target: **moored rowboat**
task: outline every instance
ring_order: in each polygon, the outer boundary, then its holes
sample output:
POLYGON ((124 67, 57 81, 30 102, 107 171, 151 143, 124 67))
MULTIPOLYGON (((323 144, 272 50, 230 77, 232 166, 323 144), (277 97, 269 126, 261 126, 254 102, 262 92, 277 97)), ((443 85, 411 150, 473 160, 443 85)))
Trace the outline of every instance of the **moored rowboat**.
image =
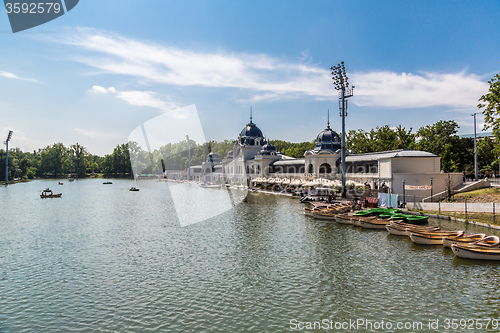
POLYGON ((390 234, 402 236, 408 236, 407 232, 407 228, 412 230, 425 232, 432 231, 437 231, 441 229, 438 227, 428 227, 415 225, 401 222, 397 221, 391 221, 386 227, 387 230, 390 234))
POLYGON ((452 236, 444 237, 443 239, 443 243, 444 247, 447 247, 451 249, 451 245, 454 244, 466 244, 478 241, 486 237, 486 234, 482 233, 478 233, 480 234, 471 234, 456 236, 452 236))
POLYGON ((414 243, 424 245, 443 245, 443 237, 457 235, 463 235, 463 231, 450 231, 428 232, 424 232, 414 231, 407 229, 407 233, 410 238, 414 243))
POLYGON ((496 236, 488 236, 476 242, 471 243, 467 244, 452 244, 451 248, 455 255, 459 257, 468 259, 489 260, 500 260, 500 239, 496 236))
POLYGON ((337 214, 335 219, 336 219, 337 222, 343 224, 352 224, 351 219, 352 221, 352 215, 350 215, 345 213, 343 214, 337 214))
POLYGON ((361 227, 368 229, 386 229, 386 227, 389 223, 389 221, 387 220, 380 219, 376 218, 378 219, 360 219, 359 222, 361 227))

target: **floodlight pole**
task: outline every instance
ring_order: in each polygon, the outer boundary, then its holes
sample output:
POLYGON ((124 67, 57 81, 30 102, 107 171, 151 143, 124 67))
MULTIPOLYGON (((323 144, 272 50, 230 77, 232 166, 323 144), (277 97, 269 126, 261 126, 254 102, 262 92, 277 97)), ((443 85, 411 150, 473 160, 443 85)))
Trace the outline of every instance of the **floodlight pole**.
POLYGON ((477 151, 477 146, 476 127, 476 114, 478 113, 473 113, 472 115, 474 118, 474 163, 475 181, 479 180, 478 179, 478 170, 477 151))
POLYGON ((8 151, 9 151, 8 147, 8 143, 10 140, 12 136, 13 131, 9 131, 8 134, 7 138, 5 142, 6 146, 6 158, 5 175, 5 185, 8 185, 8 151))
POLYGON ((345 159, 346 155, 345 140, 345 118, 347 115, 347 103, 346 99, 353 96, 353 89, 356 87, 349 88, 348 78, 346 75, 345 68, 343 60, 340 65, 329 67, 332 71, 332 79, 336 82, 334 82, 336 90, 339 90, 339 103, 340 115, 342 118, 342 130, 341 153, 341 175, 342 189, 341 196, 346 198, 346 166, 345 159))

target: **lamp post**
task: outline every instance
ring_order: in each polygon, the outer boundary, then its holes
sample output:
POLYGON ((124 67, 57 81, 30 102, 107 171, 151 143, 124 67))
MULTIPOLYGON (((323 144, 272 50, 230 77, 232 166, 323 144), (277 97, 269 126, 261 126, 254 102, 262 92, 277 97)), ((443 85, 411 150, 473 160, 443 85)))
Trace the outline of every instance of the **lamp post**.
POLYGON ((478 179, 478 172, 477 153, 477 147, 476 128, 476 114, 478 113, 473 113, 472 115, 474 118, 474 163, 475 181, 479 180, 478 179))
POLYGON ((76 162, 77 172, 77 176, 76 178, 78 181, 79 177, 79 171, 78 173, 79 166, 79 162, 80 158, 78 157, 76 157, 76 162))
POLYGON ((8 133, 8 134, 7 138, 5 142, 6 146, 6 157, 5 174, 5 184, 8 185, 8 150, 8 143, 11 139, 13 131, 10 130, 8 133))
POLYGON ((405 188, 405 180, 402 180, 403 186, 403 207, 405 207, 406 203, 405 188))
POLYGON ((431 190, 430 188, 431 194, 431 202, 433 202, 433 177, 430 178, 431 190))
POLYGON ((191 160, 190 143, 189 137, 187 134, 186 136, 188 144, 188 170, 187 174, 188 182, 190 179, 190 166, 191 160))
POLYGON ((349 86, 348 79, 345 69, 343 60, 339 65, 330 67, 333 81, 334 80, 335 89, 339 91, 339 105, 340 115, 342 118, 342 131, 341 154, 341 170, 342 192, 341 196, 345 197, 346 193, 346 188, 345 184, 346 180, 345 159, 346 152, 345 145, 345 118, 347 115, 347 101, 346 99, 353 96, 354 85, 351 89, 349 86))

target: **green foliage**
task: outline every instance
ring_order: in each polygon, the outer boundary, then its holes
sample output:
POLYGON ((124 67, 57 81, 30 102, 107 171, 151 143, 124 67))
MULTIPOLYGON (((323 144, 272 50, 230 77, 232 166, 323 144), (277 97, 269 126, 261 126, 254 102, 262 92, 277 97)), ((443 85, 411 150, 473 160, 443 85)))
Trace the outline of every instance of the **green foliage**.
POLYGON ((482 96, 479 100, 478 108, 483 109, 482 114, 483 112, 485 123, 484 129, 493 128, 493 134, 498 138, 500 138, 500 74, 496 74, 492 79, 488 81, 489 85, 490 85, 488 93, 482 96))
POLYGON ((417 136, 419 140, 415 147, 418 150, 426 151, 441 156, 441 167, 444 172, 456 172, 460 171, 461 164, 460 161, 460 153, 458 149, 460 140, 459 136, 456 134, 458 130, 459 126, 454 120, 444 121, 441 120, 432 125, 428 125, 420 128, 417 132, 417 136))
POLYGON ((312 149, 315 147, 314 141, 310 142, 294 143, 289 142, 280 140, 271 140, 270 143, 276 147, 277 151, 282 151, 285 155, 296 158, 303 158, 305 151, 312 149))
POLYGON ((385 126, 370 130, 370 133, 360 129, 356 130, 352 130, 347 133, 346 144, 346 148, 353 151, 355 153, 366 153, 380 151, 386 151, 400 149, 407 149, 412 148, 415 144, 415 134, 412 133, 412 127, 408 131, 400 125, 398 127, 394 128, 389 127, 389 125, 385 125, 385 126))

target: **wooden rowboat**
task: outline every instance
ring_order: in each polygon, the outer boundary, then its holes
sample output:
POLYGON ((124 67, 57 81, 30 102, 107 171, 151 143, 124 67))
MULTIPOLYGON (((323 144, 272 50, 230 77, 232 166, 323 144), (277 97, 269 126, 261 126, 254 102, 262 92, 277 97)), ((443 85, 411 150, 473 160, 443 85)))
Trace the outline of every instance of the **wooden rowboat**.
POLYGON ((443 245, 443 237, 463 235, 463 231, 449 231, 429 232, 425 232, 421 233, 417 231, 412 231, 408 228, 407 233, 410 238, 414 243, 424 245, 443 245))
POLYGON ((408 236, 407 231, 409 229, 417 231, 437 231, 441 229, 438 227, 428 227, 415 225, 396 221, 391 221, 386 227, 387 231, 391 234, 401 236, 408 236))
POLYGON ((375 218, 376 219, 360 219, 359 223, 362 228, 371 229, 386 229, 386 227, 390 222, 391 221, 387 220, 375 218))
POLYGON ((486 234, 482 233, 478 233, 480 234, 466 234, 458 236, 452 236, 444 237, 443 239, 443 243, 444 247, 447 247, 451 249, 451 245, 454 244, 466 244, 478 241, 486 237, 486 234))
POLYGON ((343 214, 337 214, 335 219, 336 219, 337 222, 343 224, 352 224, 352 215, 350 215, 345 213, 343 214))
POLYGON ((468 259, 485 260, 493 260, 497 261, 500 260, 500 239, 496 236, 489 236, 477 241, 472 243, 466 244, 452 244, 451 248, 455 255, 459 257, 468 259))

